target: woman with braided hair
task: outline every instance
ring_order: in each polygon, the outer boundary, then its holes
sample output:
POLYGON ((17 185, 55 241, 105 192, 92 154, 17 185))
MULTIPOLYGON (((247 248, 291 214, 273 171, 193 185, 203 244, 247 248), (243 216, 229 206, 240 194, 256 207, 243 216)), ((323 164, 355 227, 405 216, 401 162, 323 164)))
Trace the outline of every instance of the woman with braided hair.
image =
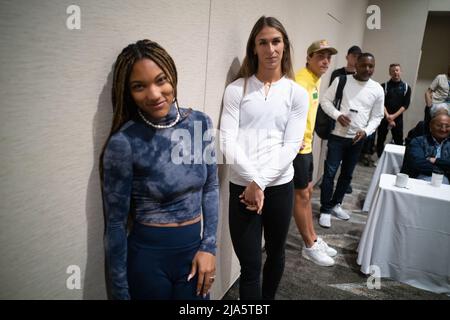
POLYGON ((209 299, 209 291, 215 277, 216 234, 218 218, 218 182, 214 148, 208 148, 213 142, 212 123, 209 117, 201 112, 179 107, 177 99, 177 72, 174 62, 167 52, 157 43, 149 40, 141 40, 125 47, 116 60, 112 88, 112 101, 114 112, 111 130, 101 156, 100 167, 105 218, 105 239, 107 270, 112 299, 209 299), (194 127, 201 128, 203 141, 194 141, 194 127), (202 144, 201 160, 196 152, 193 156, 194 142, 202 144), (184 138, 190 135, 191 141, 173 139, 178 135, 184 138), (127 220, 133 221, 130 232, 127 236, 127 220))

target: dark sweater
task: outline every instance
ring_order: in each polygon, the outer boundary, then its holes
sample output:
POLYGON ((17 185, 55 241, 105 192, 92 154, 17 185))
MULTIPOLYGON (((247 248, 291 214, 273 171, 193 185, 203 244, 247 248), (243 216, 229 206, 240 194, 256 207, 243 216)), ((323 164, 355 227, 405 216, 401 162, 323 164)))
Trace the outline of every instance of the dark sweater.
POLYGON ((436 156, 437 149, 439 145, 435 139, 429 134, 416 137, 412 139, 410 143, 406 146, 405 155, 401 171, 409 175, 410 177, 415 178, 421 174, 431 176, 433 171, 434 170, 438 169, 443 172, 446 177, 450 179, 450 139, 446 139, 442 143, 440 158, 437 158, 434 165, 430 162, 427 158, 436 156))
MULTIPOLYGON (((388 82, 381 84, 385 92, 385 106, 389 114, 392 114, 396 112, 402 107, 406 109, 409 107, 411 95, 411 89, 409 85, 402 81, 394 82, 396 81, 389 80, 388 82)), ((402 118, 402 114, 396 118, 396 121, 400 121, 402 118)))

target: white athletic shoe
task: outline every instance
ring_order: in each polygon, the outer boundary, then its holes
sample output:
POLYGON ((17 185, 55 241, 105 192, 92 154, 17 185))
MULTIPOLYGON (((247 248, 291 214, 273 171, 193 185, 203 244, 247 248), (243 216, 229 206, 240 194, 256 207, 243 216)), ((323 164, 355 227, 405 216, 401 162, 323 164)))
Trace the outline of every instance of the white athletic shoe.
POLYGON ((334 259, 333 259, 327 255, 324 251, 323 252, 316 241, 313 246, 310 248, 306 248, 308 247, 304 246, 302 252, 302 256, 306 259, 311 261, 320 266, 333 266, 335 263, 334 259))
POLYGON ((317 243, 320 249, 328 255, 328 256, 333 257, 337 255, 337 251, 334 249, 328 246, 328 245, 322 238, 318 237, 317 239, 317 243))
POLYGON ((326 228, 330 228, 331 226, 331 214, 321 213, 320 216, 319 221, 319 225, 322 227, 326 228))
POLYGON ((332 212, 336 214, 337 218, 344 220, 346 220, 350 219, 350 215, 343 209, 339 203, 332 208, 332 212))

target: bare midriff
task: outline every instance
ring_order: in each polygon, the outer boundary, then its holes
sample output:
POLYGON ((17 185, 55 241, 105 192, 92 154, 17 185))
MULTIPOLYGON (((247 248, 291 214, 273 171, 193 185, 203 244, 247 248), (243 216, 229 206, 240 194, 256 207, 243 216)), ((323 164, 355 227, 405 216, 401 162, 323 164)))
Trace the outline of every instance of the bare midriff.
POLYGON ((177 227, 189 225, 199 222, 201 220, 201 216, 199 214, 198 216, 190 220, 185 221, 176 223, 156 223, 138 222, 140 223, 147 226, 164 227, 177 227))

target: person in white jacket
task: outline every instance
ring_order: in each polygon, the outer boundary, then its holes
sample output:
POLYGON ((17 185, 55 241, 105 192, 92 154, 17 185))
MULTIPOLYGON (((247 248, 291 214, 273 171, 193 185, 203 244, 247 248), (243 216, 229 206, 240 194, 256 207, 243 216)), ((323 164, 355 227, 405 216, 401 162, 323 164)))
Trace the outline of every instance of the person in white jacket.
POLYGON ((230 232, 234 250, 240 262, 241 272, 239 283, 240 300, 274 299, 276 291, 284 270, 285 256, 285 245, 293 208, 293 183, 294 169, 292 163, 301 146, 306 126, 306 119, 309 101, 307 91, 293 81, 294 75, 292 66, 290 42, 285 29, 277 19, 263 16, 256 23, 251 32, 247 45, 246 56, 241 67, 237 80, 228 85, 224 93, 223 108, 220 125, 221 149, 230 168, 229 222, 230 232), (263 228, 267 258, 264 265, 262 284, 260 280, 262 259, 262 232, 263 228))
POLYGON ((320 102, 323 109, 329 116, 336 120, 336 125, 329 138, 327 154, 324 165, 324 172, 321 187, 319 225, 326 228, 331 227, 331 213, 335 214, 339 219, 347 220, 351 217, 341 206, 346 190, 351 182, 354 169, 358 161, 364 140, 376 130, 384 116, 384 91, 379 83, 371 79, 375 66, 375 57, 369 53, 362 53, 358 59, 356 66, 356 74, 347 76, 346 83, 344 87, 341 105, 339 111, 333 103, 340 78, 335 79, 322 98, 320 102), (341 168, 340 174, 334 193, 334 178, 340 166, 341 168))

